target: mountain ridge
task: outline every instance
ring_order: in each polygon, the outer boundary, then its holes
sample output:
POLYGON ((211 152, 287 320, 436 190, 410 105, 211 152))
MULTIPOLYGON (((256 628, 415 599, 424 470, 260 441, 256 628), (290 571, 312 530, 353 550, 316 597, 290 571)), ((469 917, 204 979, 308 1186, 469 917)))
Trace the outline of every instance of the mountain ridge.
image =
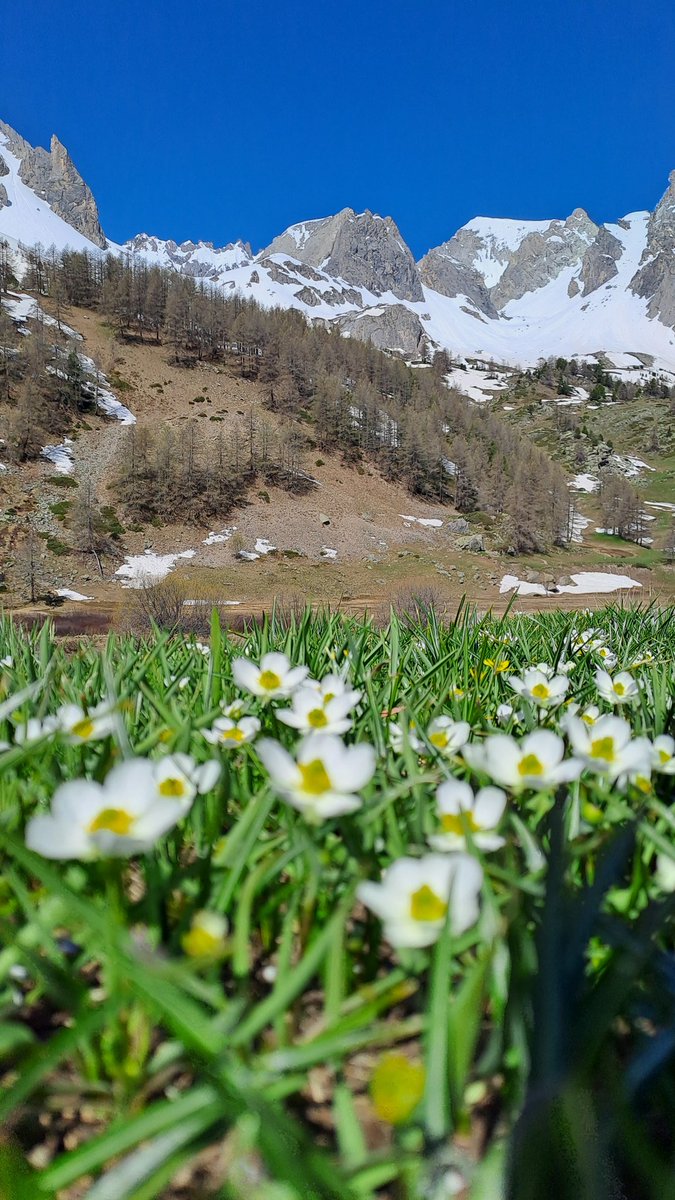
POLYGON ((0 235, 20 243, 129 255, 140 264, 166 266, 205 284, 238 291, 264 305, 297 308, 310 320, 334 324, 346 335, 370 339, 378 347, 416 357, 440 348, 459 358, 480 357, 527 367, 549 356, 606 357, 617 371, 641 371, 646 366, 675 372, 675 171, 655 210, 629 214, 614 223, 597 224, 582 207, 565 218, 537 221, 476 217, 416 262, 392 217, 346 208, 331 216, 294 223, 256 253, 242 239, 217 248, 211 243, 162 239, 143 232, 120 245, 105 239, 94 198, 62 144, 54 137, 49 151, 33 147, 0 121, 0 235))

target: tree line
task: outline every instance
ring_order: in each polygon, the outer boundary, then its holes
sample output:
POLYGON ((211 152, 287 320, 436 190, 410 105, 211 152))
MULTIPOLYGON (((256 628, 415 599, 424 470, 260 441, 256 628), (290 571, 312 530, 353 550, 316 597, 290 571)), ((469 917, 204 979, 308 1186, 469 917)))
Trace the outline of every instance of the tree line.
POLYGON ((63 307, 72 305, 95 309, 109 321, 121 339, 151 340, 169 347, 172 359, 188 368, 201 360, 224 363, 233 375, 257 381, 263 387, 266 407, 285 421, 289 430, 274 460, 265 455, 260 436, 255 441, 253 458, 237 467, 230 451, 199 445, 187 460, 185 445, 170 450, 171 434, 165 430, 145 447, 137 440, 134 474, 126 469, 120 486, 123 500, 133 514, 144 495, 160 516, 168 516, 162 462, 181 463, 183 514, 193 505, 203 515, 204 470, 218 515, 224 515, 258 475, 297 487, 312 485, 301 465, 304 452, 315 449, 340 452, 347 462, 374 461, 388 479, 403 483, 412 493, 433 502, 452 503, 463 513, 482 512, 500 525, 505 542, 522 552, 569 540, 574 509, 563 472, 545 453, 493 414, 446 388, 447 355, 440 351, 426 370, 411 369, 397 356, 341 334, 332 324, 308 323, 298 310, 266 309, 240 293, 124 256, 42 252, 38 249, 28 253, 28 273, 23 286, 48 297, 58 318, 63 307))

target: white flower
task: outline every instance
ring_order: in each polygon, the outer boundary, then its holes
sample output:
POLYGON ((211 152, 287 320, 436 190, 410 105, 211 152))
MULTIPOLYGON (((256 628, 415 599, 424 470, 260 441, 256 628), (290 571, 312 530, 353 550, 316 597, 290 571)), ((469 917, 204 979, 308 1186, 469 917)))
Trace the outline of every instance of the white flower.
POLYGON ((671 856, 661 853, 657 855, 655 877, 657 882, 662 890, 668 893, 675 892, 675 859, 671 856))
POLYGON ((56 714, 55 723, 58 730, 65 734, 69 743, 74 744, 79 744, 104 738, 115 732, 120 716, 106 704, 100 704, 92 709, 86 714, 82 708, 74 704, 66 704, 59 709, 56 714))
POLYGON ((326 676, 320 681, 312 679, 306 679, 302 685, 303 689, 311 689, 319 693, 324 700, 328 701, 338 697, 344 697, 348 695, 351 697, 351 707, 355 706, 361 698, 362 692, 352 688, 349 680, 343 675, 333 673, 326 676))
MULTIPOLYGON (((400 753, 403 751, 406 736, 404 726, 399 722, 390 722, 388 726, 389 739, 392 747, 395 752, 400 753)), ((416 721, 410 720, 407 727, 407 738, 410 748, 417 753, 422 753, 425 749, 424 744, 417 731, 416 721)))
POLYGON ((23 723, 17 725, 14 732, 14 739, 16 744, 23 744, 39 740, 42 738, 52 736, 57 728, 57 722, 55 717, 47 717, 43 720, 36 718, 29 718, 23 723))
POLYGON ((601 696, 610 704, 619 705, 631 702, 639 696, 638 684, 628 672, 620 672, 613 678, 604 670, 598 669, 595 676, 596 685, 601 696))
POLYGON ((562 761, 564 754, 564 743, 560 737, 548 730, 535 730, 524 738, 520 744, 513 737, 503 734, 488 735, 483 744, 470 744, 463 749, 463 756, 470 766, 487 774, 497 783, 516 791, 526 787, 535 789, 546 788, 577 778, 582 770, 581 764, 573 760, 562 761))
POLYGON ((386 939, 395 947, 425 947, 436 941, 442 932, 449 910, 449 925, 452 933, 457 936, 470 928, 478 918, 480 893, 483 880, 483 872, 479 862, 471 856, 462 854, 450 855, 431 854, 419 859, 404 857, 396 861, 385 871, 381 883, 365 882, 358 887, 357 895, 383 922, 386 939))
POLYGON ((669 735, 659 735, 654 740, 652 746, 652 769, 660 773, 670 775, 675 775, 675 739, 669 735))
POLYGON ((248 706, 248 702, 246 697, 239 697, 233 701, 227 703, 223 701, 220 706, 224 716, 229 718, 236 722, 243 716, 247 714, 248 706))
POLYGON ((297 761, 276 741, 264 738, 257 746, 258 753, 270 776, 270 783, 288 803, 302 812, 310 822, 317 823, 325 819, 356 810, 362 806, 362 798, 357 794, 372 778, 375 768, 375 749, 366 743, 346 747, 341 739, 332 735, 316 734, 303 739, 297 749, 297 761))
POLYGON ((196 640, 193 644, 193 648, 205 658, 209 657, 211 653, 210 647, 206 644, 196 640))
POLYGON ((174 826, 186 811, 183 801, 158 794, 154 763, 145 759, 130 759, 113 768, 102 784, 84 779, 77 779, 61 785, 53 795, 50 814, 34 816, 27 824, 26 845, 46 858, 84 860, 100 857, 127 857, 149 850, 161 836, 174 826))
POLYGON ((153 775, 157 795, 163 798, 171 798, 182 804, 185 811, 189 809, 196 794, 205 794, 215 786, 220 776, 221 770, 220 764, 213 759, 203 764, 197 764, 191 756, 183 753, 173 753, 153 763, 153 775))
POLYGON ((522 677, 510 676, 507 681, 518 694, 544 708, 557 706, 562 702, 569 687, 569 681, 565 675, 550 675, 537 667, 530 667, 525 670, 522 677))
POLYGON ((13 659, 11 655, 8 655, 0 660, 0 667, 12 668, 14 664, 13 659))
POLYGON ((320 684, 315 688, 302 685, 293 695, 291 708, 281 710, 277 713, 279 720, 289 726, 307 734, 342 734, 352 728, 353 722, 346 716, 356 702, 362 693, 343 690, 342 694, 335 694, 328 690, 323 695, 320 684))
POLYGON ((244 658, 234 659, 232 663, 233 676, 238 685, 255 695, 267 700, 290 696, 308 675, 308 668, 304 666, 292 667, 286 655, 275 652, 270 652, 263 655, 259 667, 244 658))
POLYGON ((506 794, 500 789, 492 787, 481 788, 475 795, 467 782, 452 779, 441 784, 437 791, 437 803, 443 832, 429 837, 429 843, 435 849, 453 851, 467 849, 467 830, 474 845, 487 852, 504 846, 504 839, 494 832, 503 814, 506 803, 506 794))
POLYGON ((496 720, 501 724, 506 724, 513 717, 514 711, 513 706, 507 703, 502 703, 497 707, 496 714, 496 720))
POLYGON ((615 780, 630 773, 640 773, 648 776, 651 766, 652 746, 647 738, 632 739, 632 730, 627 721, 611 714, 604 714, 590 727, 577 717, 570 717, 567 722, 567 730, 574 753, 590 768, 615 780))
POLYGON ((430 723, 427 730, 427 738, 431 745, 443 755, 450 756, 460 750, 469 740, 471 728, 468 722, 454 720, 447 716, 442 715, 433 719, 430 723))
POLYGON ((617 656, 606 645, 599 645, 596 650, 598 656, 604 663, 606 667, 613 668, 617 662, 617 656))
POLYGON ((240 745, 253 741, 261 729, 261 722, 256 717, 242 717, 235 719, 228 716, 224 716, 215 720, 211 729, 202 730, 203 737, 211 743, 218 744, 227 748, 235 748, 240 745))
POLYGON ((600 715, 600 709, 595 705, 588 705, 582 710, 581 705, 575 702, 569 704, 560 720, 560 725, 565 729, 568 721, 571 717, 577 717, 590 726, 596 722, 600 715))

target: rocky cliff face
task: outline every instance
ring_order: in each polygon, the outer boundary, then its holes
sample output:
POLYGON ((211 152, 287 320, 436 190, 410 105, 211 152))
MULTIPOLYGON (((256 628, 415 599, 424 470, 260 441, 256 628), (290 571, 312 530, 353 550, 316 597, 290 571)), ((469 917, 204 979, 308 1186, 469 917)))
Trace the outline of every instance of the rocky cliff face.
POLYGON ((378 296, 390 291, 396 298, 414 301, 423 300, 423 293, 415 262, 396 225, 390 217, 383 218, 366 211, 360 215, 348 208, 332 217, 291 227, 262 252, 262 258, 281 253, 290 256, 348 284, 364 288, 378 296))
POLYGON ((55 135, 52 136, 49 152, 40 147, 33 147, 5 123, 0 120, 0 132, 6 136, 8 149, 21 161, 20 174, 22 181, 50 206, 53 211, 97 246, 105 248, 107 243, 100 224, 97 206, 92 193, 78 172, 68 152, 55 135))
POLYGON ((675 328, 675 170, 669 176, 669 187, 649 219, 647 227, 647 242, 638 271, 630 285, 636 295, 648 298, 648 312, 651 317, 658 317, 660 321, 671 328, 675 328))

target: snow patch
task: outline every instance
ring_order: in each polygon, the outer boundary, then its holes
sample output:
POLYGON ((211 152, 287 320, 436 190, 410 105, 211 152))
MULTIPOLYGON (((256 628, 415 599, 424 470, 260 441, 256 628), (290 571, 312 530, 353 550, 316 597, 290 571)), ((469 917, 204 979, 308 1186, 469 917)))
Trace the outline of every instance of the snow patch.
POLYGON ((72 444, 72 440, 65 437, 63 443, 59 445, 47 445, 41 451, 41 456, 51 462, 58 474, 69 475, 73 473, 74 469, 72 444))
POLYGON ((123 587, 138 589, 156 584, 168 576, 178 559, 188 559, 194 557, 196 551, 192 549, 172 554, 160 555, 148 550, 143 555, 131 556, 126 556, 124 564, 114 574, 124 578, 129 582, 121 583, 123 587))
POLYGON ((400 514, 401 517, 408 526, 415 523, 425 527, 438 528, 442 527, 443 523, 442 519, 428 518, 421 518, 409 515, 400 514))
MULTIPOLYGON (((561 585, 557 586, 557 593, 580 594, 609 593, 620 590, 635 588, 641 588, 641 584, 627 576, 600 572, 582 572, 570 575, 573 581, 572 585, 561 585)), ((505 575, 501 581, 500 594, 514 590, 518 595, 541 595, 556 594, 548 592, 544 585, 520 580, 516 575, 505 575)))
POLYGON ((67 588, 57 589, 57 595, 63 598, 73 601, 83 602, 93 600, 93 597, 87 596, 67 588))

